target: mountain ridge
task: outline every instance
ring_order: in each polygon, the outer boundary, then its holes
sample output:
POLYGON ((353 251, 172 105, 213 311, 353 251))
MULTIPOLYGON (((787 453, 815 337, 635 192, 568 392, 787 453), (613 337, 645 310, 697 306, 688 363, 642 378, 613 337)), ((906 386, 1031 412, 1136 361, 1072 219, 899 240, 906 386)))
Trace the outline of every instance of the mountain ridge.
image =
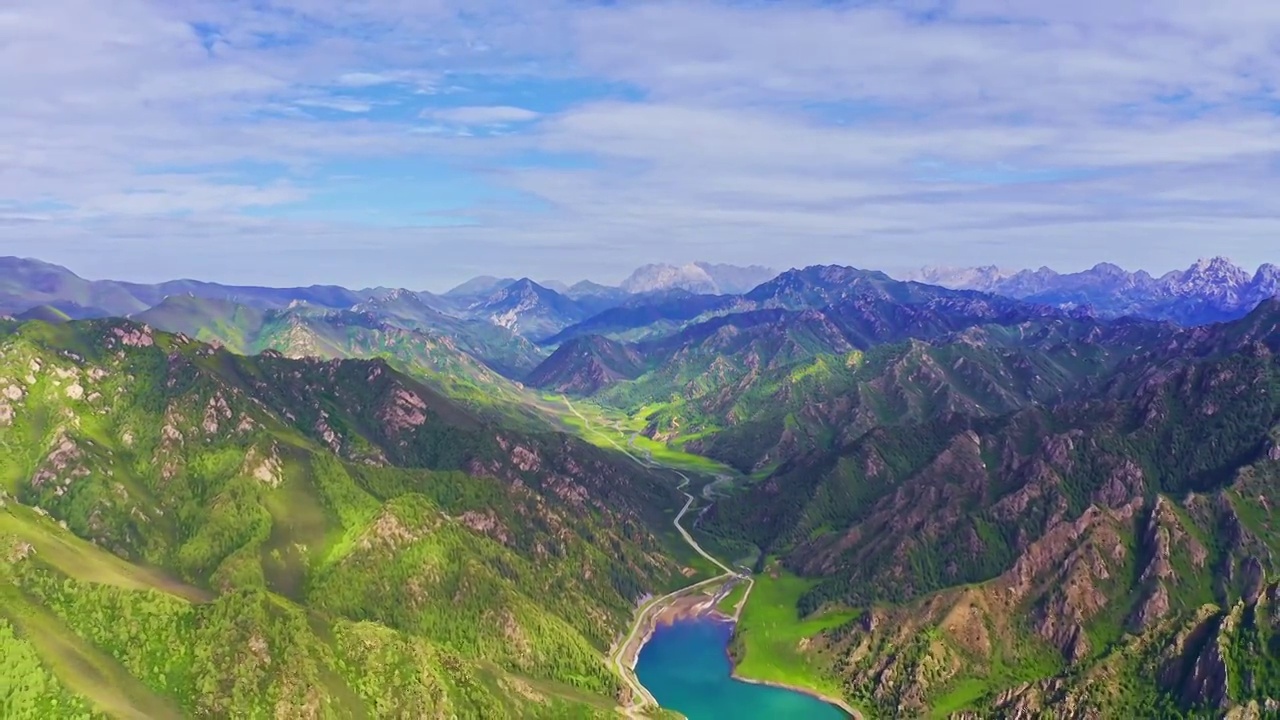
POLYGON ((1154 319, 1166 319, 1185 324, 1202 324, 1233 319, 1246 313, 1262 301, 1280 293, 1280 268, 1267 262, 1251 273, 1220 256, 1200 259, 1185 270, 1173 270, 1156 277, 1142 270, 1130 272, 1110 263, 1100 263, 1087 270, 1062 274, 1047 268, 1009 272, 992 267, 951 269, 945 268, 924 268, 907 276, 945 286, 984 291, 1063 307, 1087 304, 1108 316, 1135 314, 1154 319))

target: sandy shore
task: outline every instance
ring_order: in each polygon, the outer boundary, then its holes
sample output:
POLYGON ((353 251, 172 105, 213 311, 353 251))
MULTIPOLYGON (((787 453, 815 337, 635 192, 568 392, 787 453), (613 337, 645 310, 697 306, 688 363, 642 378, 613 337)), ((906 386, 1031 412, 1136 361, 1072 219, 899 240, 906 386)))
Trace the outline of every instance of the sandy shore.
POLYGON ((630 646, 623 648, 621 657, 624 664, 634 670, 640 652, 658 627, 672 624, 680 620, 701 617, 714 617, 731 620, 714 608, 713 596, 701 593, 693 593, 676 597, 658 607, 651 608, 642 619, 643 631, 636 636, 630 646))

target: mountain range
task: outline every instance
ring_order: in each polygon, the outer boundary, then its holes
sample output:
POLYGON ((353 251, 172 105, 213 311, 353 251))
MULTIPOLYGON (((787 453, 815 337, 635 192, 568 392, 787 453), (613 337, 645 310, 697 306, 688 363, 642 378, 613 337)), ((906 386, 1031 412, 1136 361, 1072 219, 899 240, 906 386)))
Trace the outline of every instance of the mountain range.
POLYGON ((1267 263, 1250 273, 1222 257, 1200 260, 1185 270, 1174 270, 1156 278, 1144 271, 1129 272, 1113 264, 1101 263, 1085 271, 1074 273, 1059 273, 1048 268, 1010 272, 991 266, 972 268, 925 268, 911 275, 911 279, 949 287, 971 289, 1062 307, 1087 306, 1106 316, 1132 315, 1193 325, 1234 319, 1249 311, 1260 302, 1280 293, 1280 267, 1267 263))
MULTIPOLYGON (((987 399, 986 408, 928 407, 839 436, 820 450, 798 454, 746 493, 715 504, 704 521, 706 531, 749 540, 798 575, 821 579, 799 602, 803 613, 832 603, 867 608, 860 621, 815 640, 831 652, 848 694, 881 713, 917 712, 990 693, 981 707, 999 717, 1173 717, 1189 711, 1218 715, 1236 704, 1273 707, 1278 652, 1256 640, 1275 637, 1276 555, 1280 534, 1272 519, 1280 468, 1280 304, 1273 299, 1245 319, 1204 332, 1151 329, 1148 340, 1129 332, 1113 348, 1126 348, 1061 386, 1067 392, 1047 402, 1029 393, 992 413, 997 394, 967 392, 976 385, 942 380, 947 390, 987 399)), ((930 399, 915 382, 896 384, 918 403, 930 399)), ((893 369, 888 365, 867 370, 869 386, 893 369)), ((933 363, 934 374, 958 368, 933 363)), ((1111 346, 1104 329, 1094 340, 1111 346)))
POLYGON ((88 280, 36 260, 0 260, 0 388, 0 655, 0 716, 595 718, 665 714, 646 701, 620 656, 676 591, 726 593, 748 579, 730 652, 750 678, 828 694, 869 717, 929 716, 950 718, 1269 717, 1280 711, 1280 525, 1280 308, 1272 265, 1250 274, 1219 258, 1156 278, 1103 264, 1083 273, 932 270, 906 282, 874 270, 828 265, 773 271, 707 265, 643 267, 619 288, 482 277, 442 294, 394 288, 243 288, 188 280, 150 285, 88 280), (751 571, 720 575, 722 561, 751 571))

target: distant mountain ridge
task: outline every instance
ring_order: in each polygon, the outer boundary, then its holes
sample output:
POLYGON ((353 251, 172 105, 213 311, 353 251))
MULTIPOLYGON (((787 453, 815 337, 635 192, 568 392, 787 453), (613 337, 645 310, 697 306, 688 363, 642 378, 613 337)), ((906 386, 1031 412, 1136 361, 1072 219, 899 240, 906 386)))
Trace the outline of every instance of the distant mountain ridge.
POLYGON ((508 420, 523 417, 516 389, 507 378, 525 375, 542 357, 534 344, 503 328, 481 320, 462 319, 444 315, 423 304, 412 291, 397 291, 342 311, 299 304, 285 309, 261 310, 223 300, 199 298, 191 295, 172 296, 132 318, 162 331, 182 333, 199 341, 213 343, 237 354, 252 355, 273 351, 292 358, 380 358, 454 400, 486 416, 501 416, 508 420))
POLYGON ((679 266, 664 264, 652 264, 643 266, 634 271, 620 286, 631 294, 677 289, 703 294, 742 294, 777 275, 777 271, 761 266, 740 267, 732 265, 697 262, 679 266))
POLYGON ((333 285, 281 288, 230 285, 185 279, 150 284, 105 280, 88 280, 63 267, 31 258, 0 257, 0 314, 18 316, 25 314, 57 320, 131 316, 145 311, 177 295, 232 303, 261 310, 281 310, 300 304, 334 310, 378 311, 383 300, 414 296, 416 302, 442 316, 489 322, 535 340, 543 340, 570 326, 612 308, 632 302, 646 302, 662 294, 704 291, 710 294, 735 294, 745 292, 777 274, 761 266, 741 267, 724 264, 696 263, 681 268, 656 264, 637 270, 626 287, 613 287, 584 280, 571 286, 557 281, 536 282, 528 278, 476 277, 442 294, 396 288, 376 287, 355 290, 333 285))
POLYGON ((818 310, 856 299, 861 303, 882 302, 910 305, 943 299, 1000 301, 1008 304, 1008 298, 971 290, 960 290, 916 282, 896 280, 882 272, 837 265, 817 265, 785 271, 742 294, 734 295, 695 294, 682 289, 635 296, 621 304, 594 315, 579 323, 571 325, 541 344, 552 345, 588 335, 604 335, 615 339, 642 340, 676 332, 687 325, 707 321, 719 316, 765 309, 818 310))
MULTIPOLYGON (((650 264, 639 267, 618 286, 605 285, 589 280, 582 280, 572 285, 556 280, 537 281, 539 285, 564 295, 576 298, 588 296, 624 296, 674 290, 682 290, 698 294, 742 294, 778 275, 777 270, 758 265, 744 266, 700 261, 679 266, 665 263, 650 264)), ((475 297, 488 295, 514 283, 516 279, 482 275, 471 279, 443 293, 446 298, 475 297)))
POLYGON ((572 323, 586 318, 590 312, 578 302, 527 278, 523 278, 497 290, 491 295, 468 306, 467 310, 474 315, 486 318, 491 322, 521 335, 541 339, 552 335, 572 323))
POLYGON ((64 267, 29 258, 0 257, 0 312, 16 314, 39 305, 52 305, 75 317, 123 316, 145 310, 171 295, 194 294, 205 298, 226 300, 263 309, 285 307, 296 300, 332 308, 349 307, 373 294, 373 290, 355 291, 334 285, 314 285, 306 287, 276 288, 253 286, 237 286, 186 279, 150 284, 105 280, 86 280, 64 267), (67 312, 68 307, 78 308, 78 312, 67 312))
POLYGON ((1133 315, 1191 325, 1233 320, 1243 316, 1263 301, 1280 293, 1280 267, 1267 262, 1251 273, 1222 256, 1199 260, 1187 269, 1171 271, 1157 277, 1142 270, 1131 272, 1110 263, 1101 263, 1081 272, 1059 273, 1049 268, 1013 272, 990 266, 970 268, 943 268, 929 267, 907 274, 904 278, 953 288, 978 290, 1060 307, 1090 306, 1103 316, 1133 315))
POLYGON ((985 323, 1011 324, 1039 318, 1067 315, 1064 311, 989 294, 893 280, 883 273, 842 266, 815 266, 787 271, 743 296, 688 295, 641 306, 613 308, 551 338, 563 344, 527 377, 530 384, 554 391, 595 394, 625 380, 639 380, 641 375, 652 372, 626 391, 636 398, 656 402, 670 396, 674 386, 690 397, 701 394, 699 389, 741 384, 765 369, 831 353, 840 354, 913 338, 931 338, 985 323), (645 326, 664 329, 626 346, 609 338, 645 326))

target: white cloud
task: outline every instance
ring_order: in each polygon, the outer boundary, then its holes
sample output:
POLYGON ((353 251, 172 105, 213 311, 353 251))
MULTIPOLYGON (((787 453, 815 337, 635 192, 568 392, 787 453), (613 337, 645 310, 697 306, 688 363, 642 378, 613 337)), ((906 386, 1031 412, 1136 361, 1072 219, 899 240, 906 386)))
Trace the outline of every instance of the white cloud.
POLYGON ((378 73, 356 72, 340 74, 337 79, 338 84, 349 87, 370 87, 388 84, 396 82, 395 78, 387 75, 378 73))
POLYGON ((306 244, 391 248, 452 279, 465 258, 440 249, 455 241, 515 272, 540 275, 619 275, 638 261, 708 259, 776 264, 839 261, 891 266, 909 260, 1079 267, 1104 258, 1160 270, 1220 247, 1244 262, 1275 260, 1280 132, 1274 78, 1280 76, 1280 4, 1258 0, 1173 0, 1155 5, 1132 0, 953 0, 928 22, 890 4, 654 2, 589 7, 568 2, 270 0, 10 0, 0 11, 0 67, 21 69, 0 74, 0 205, 0 243, 85 258, 176 269, 185 256, 175 248, 215 245, 278 267, 314 280, 379 283, 394 270, 353 257, 340 264, 307 266, 306 244), (376 159, 447 169, 492 187, 480 205, 458 210, 478 225, 447 229, 263 220, 250 210, 302 201, 329 181, 322 168, 340 162, 347 172, 376 159), (624 83, 632 100, 540 96, 548 82, 624 83), (583 161, 569 168, 504 167, 503 156, 561 154, 583 161), (466 105, 412 115, 426 100, 414 93, 448 93, 466 105), (283 168, 281 177, 236 177, 226 166, 283 168), (347 117, 298 109, 340 109, 347 117), (194 21, 216 29, 202 37, 194 21), (559 103, 561 112, 530 111, 559 103))
POLYGON ((368 113, 373 107, 372 103, 351 98, 334 96, 330 97, 304 98, 294 102, 300 106, 335 110, 348 113, 368 113))
POLYGON ((466 106, 460 107, 437 109, 429 109, 422 112, 421 117, 435 119, 447 122, 470 125, 485 125, 515 123, 530 121, 540 117, 539 113, 523 108, 511 106, 466 106))

